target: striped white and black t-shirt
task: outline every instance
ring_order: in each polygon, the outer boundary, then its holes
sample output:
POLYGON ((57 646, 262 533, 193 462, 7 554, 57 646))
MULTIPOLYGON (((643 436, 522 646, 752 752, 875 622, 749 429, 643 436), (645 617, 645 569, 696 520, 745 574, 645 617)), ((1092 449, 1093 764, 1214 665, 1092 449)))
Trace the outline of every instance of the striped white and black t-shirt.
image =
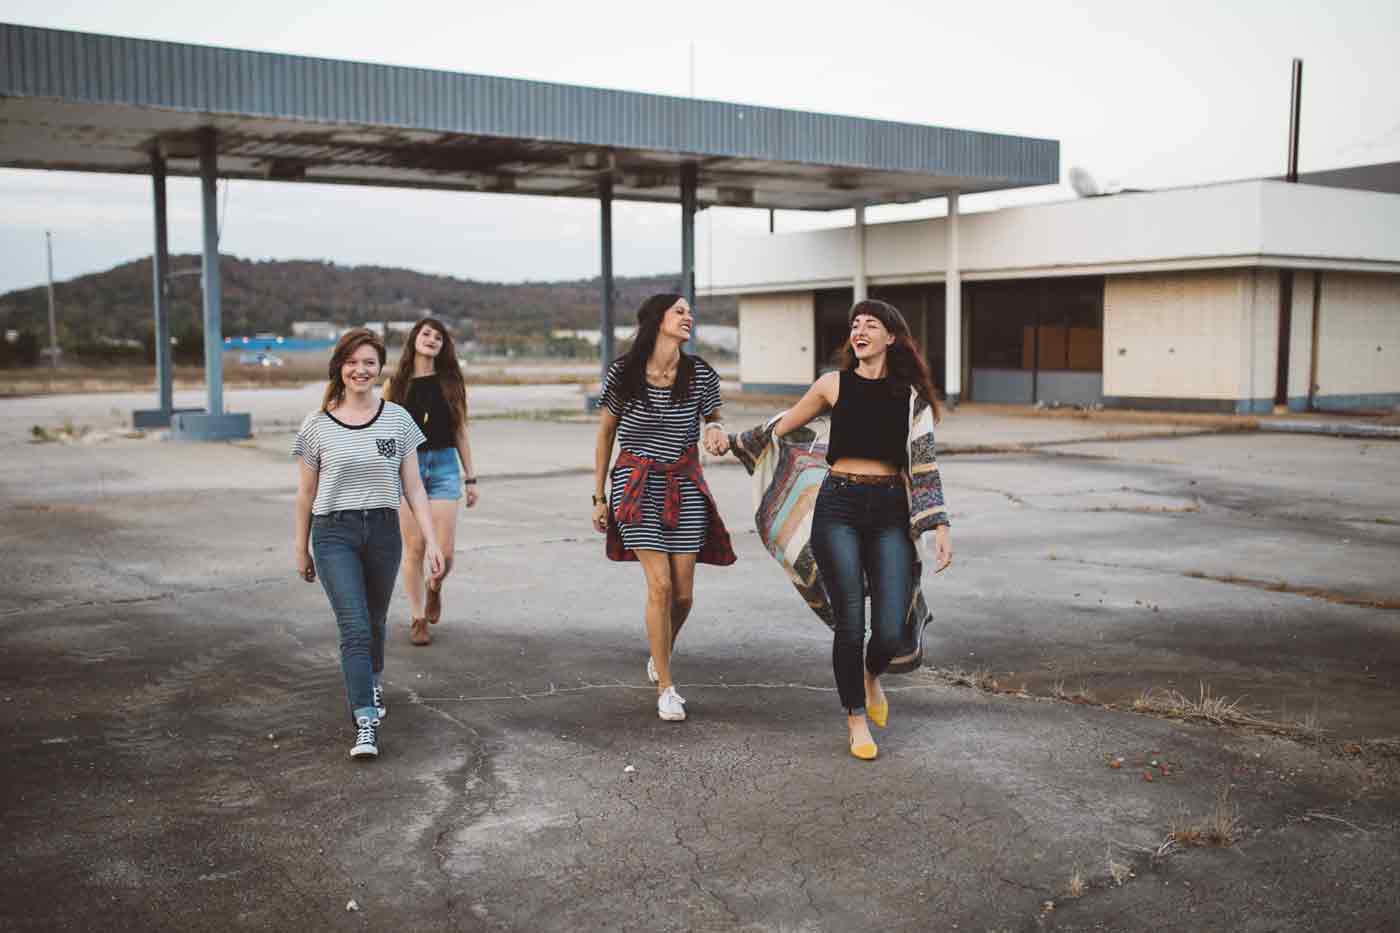
POLYGON ((400 470, 403 459, 426 439, 408 411, 393 402, 381 401, 376 416, 364 425, 346 425, 326 411, 316 411, 306 417, 294 441, 293 454, 319 473, 318 487, 312 510, 315 516, 340 511, 399 507, 402 490, 400 470))
MULTIPOLYGON (((717 372, 700 358, 694 356, 695 374, 684 400, 672 403, 671 388, 646 385, 647 403, 637 398, 623 404, 620 388, 622 361, 612 363, 603 384, 601 404, 619 418, 618 443, 623 450, 663 463, 674 462, 700 439, 700 418, 713 414, 721 407, 720 384, 717 372)), ((620 526, 623 543, 629 550, 646 549, 677 553, 698 553, 706 533, 707 505, 702 493, 689 480, 681 479, 681 515, 676 529, 662 529, 660 519, 664 506, 666 477, 656 472, 648 476, 640 524, 620 526)), ((618 503, 632 469, 618 466, 613 473, 609 501, 618 503)))

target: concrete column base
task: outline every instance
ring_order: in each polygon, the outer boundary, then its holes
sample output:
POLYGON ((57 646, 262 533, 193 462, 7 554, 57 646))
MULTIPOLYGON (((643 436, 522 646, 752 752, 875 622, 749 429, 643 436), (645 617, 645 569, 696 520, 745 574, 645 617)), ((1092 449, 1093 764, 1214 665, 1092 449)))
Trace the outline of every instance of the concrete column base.
POLYGON ((148 409, 144 410, 132 410, 132 422, 133 428, 143 430, 169 428, 173 415, 189 412, 202 413, 204 409, 176 409, 172 410, 160 409, 148 409))
POLYGON ((216 441, 245 439, 251 436, 251 415, 244 413, 228 413, 213 415, 200 411, 196 412, 180 412, 173 415, 170 421, 170 439, 182 441, 216 441))

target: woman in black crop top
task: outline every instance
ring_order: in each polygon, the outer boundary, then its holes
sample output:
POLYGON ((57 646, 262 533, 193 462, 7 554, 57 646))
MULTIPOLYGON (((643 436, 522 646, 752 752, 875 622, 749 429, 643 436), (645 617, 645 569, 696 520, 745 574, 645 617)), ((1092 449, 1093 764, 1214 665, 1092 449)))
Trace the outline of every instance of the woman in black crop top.
MULTIPOLYGON (((782 437, 828 411, 832 414, 828 453, 831 471, 822 485, 813 512, 811 548, 836 618, 833 646, 833 667, 840 697, 847 714, 850 753, 860 759, 873 760, 879 752, 869 730, 869 720, 884 728, 890 707, 878 680, 892 659, 904 653, 903 631, 918 564, 912 529, 931 525, 936 571, 942 571, 952 560, 951 540, 939 485, 937 513, 926 521, 910 523, 910 424, 930 406, 936 421, 939 407, 929 373, 900 311, 883 301, 858 301, 850 311, 850 334, 841 370, 821 376, 798 403, 779 419, 772 432, 782 437), (870 583, 871 639, 865 649, 864 582, 870 583)), ((921 459, 932 452, 918 451, 921 459)))
MULTIPOLYGON (((418 465, 446 562, 444 576, 452 565, 457 520, 456 509, 465 489, 466 506, 471 509, 477 502, 476 480, 467 433, 467 406, 465 384, 449 330, 442 322, 432 317, 422 319, 409 331, 399 362, 384 396, 406 408, 427 439, 418 448, 418 465)), ((439 622, 441 614, 441 580, 426 580, 423 571, 425 541, 411 522, 400 522, 403 539, 402 579, 411 607, 410 642, 421 647, 432 643, 428 625, 439 622)))

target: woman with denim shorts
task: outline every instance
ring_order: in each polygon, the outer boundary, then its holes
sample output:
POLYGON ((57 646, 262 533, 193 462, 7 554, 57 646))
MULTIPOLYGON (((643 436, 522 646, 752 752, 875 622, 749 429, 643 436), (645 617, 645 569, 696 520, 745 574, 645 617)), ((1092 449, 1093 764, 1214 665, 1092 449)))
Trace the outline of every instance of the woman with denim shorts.
POLYGON ((811 549, 834 615, 833 665, 839 696, 847 715, 849 751, 856 758, 871 760, 879 754, 867 721, 885 727, 890 708, 879 679, 892 659, 904 653, 903 635, 919 564, 915 540, 931 533, 936 573, 948 567, 952 557, 948 518, 934 456, 932 426, 940 410, 929 372, 901 313, 886 302, 862 299, 849 314, 850 329, 841 369, 821 376, 797 404, 779 419, 772 432, 780 437, 802 427, 822 413, 832 412, 827 459, 832 468, 820 487, 812 518, 811 549), (865 587, 868 582, 871 610, 869 646, 865 644, 865 587))
MULTIPOLYGON (((476 480, 467 432, 467 405, 465 384, 450 332, 442 322, 431 317, 420 320, 410 331, 395 371, 386 389, 387 398, 405 407, 426 437, 418 449, 418 466, 446 562, 443 576, 452 569, 458 506, 464 488, 467 509, 477 504, 476 480)), ((441 580, 426 580, 424 572, 425 542, 415 523, 401 512, 401 527, 404 544, 402 575, 411 608, 410 643, 420 647, 432 643, 428 627, 441 619, 441 580)))
POLYGON ((349 331, 336 344, 328 368, 329 379, 321 408, 307 416, 296 436, 292 452, 299 462, 294 548, 298 575, 310 583, 319 577, 334 611, 339 632, 341 664, 355 732, 350 757, 362 759, 378 757, 380 725, 386 714, 383 687, 385 625, 402 549, 398 511, 401 498, 407 502, 426 542, 427 560, 435 577, 442 573, 443 560, 433 532, 432 516, 419 474, 416 450, 424 435, 403 407, 377 398, 374 390, 386 357, 385 345, 375 333, 362 328, 349 331))

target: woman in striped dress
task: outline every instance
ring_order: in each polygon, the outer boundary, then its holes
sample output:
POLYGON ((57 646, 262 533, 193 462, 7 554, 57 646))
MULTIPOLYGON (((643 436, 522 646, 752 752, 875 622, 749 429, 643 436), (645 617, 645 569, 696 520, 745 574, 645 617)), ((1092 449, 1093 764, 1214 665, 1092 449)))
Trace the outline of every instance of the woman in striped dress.
POLYGON ((680 294, 658 294, 647 299, 638 311, 638 329, 630 350, 611 364, 602 387, 601 412, 595 457, 594 528, 608 535, 608 558, 640 561, 647 581, 646 623, 650 652, 646 674, 658 687, 658 717, 670 721, 685 720, 684 699, 674 690, 670 662, 676 639, 693 606, 693 585, 696 562, 730 565, 736 558, 701 470, 697 445, 701 438, 701 419, 705 422, 703 441, 710 454, 723 455, 729 446, 720 418, 719 375, 703 359, 680 352, 692 330, 692 308, 680 294), (621 449, 612 471, 610 491, 606 487, 615 440, 621 449))

